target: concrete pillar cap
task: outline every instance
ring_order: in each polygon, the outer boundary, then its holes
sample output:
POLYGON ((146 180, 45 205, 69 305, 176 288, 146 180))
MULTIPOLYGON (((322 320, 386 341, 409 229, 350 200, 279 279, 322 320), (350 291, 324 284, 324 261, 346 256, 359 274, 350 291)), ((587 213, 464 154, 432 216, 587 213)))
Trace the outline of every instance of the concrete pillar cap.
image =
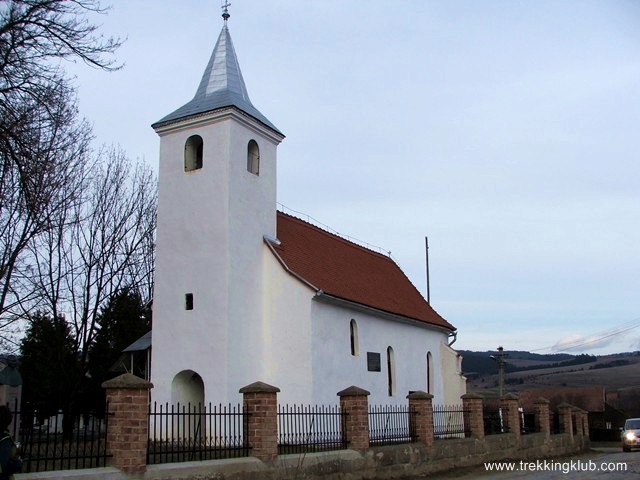
POLYGON ((508 400, 510 401, 519 399, 519 396, 513 393, 507 393, 500 398, 503 400, 508 400))
POLYGON ((153 388, 153 384, 146 380, 129 373, 126 373, 112 379, 106 381, 101 384, 102 388, 109 389, 149 389, 153 388))
POLYGON ((461 396, 461 399, 465 400, 470 399, 476 399, 483 400, 484 398, 481 394, 475 393, 467 393, 461 396))
POLYGON ((239 390, 239 393, 243 394, 248 393, 276 393, 281 392, 279 388, 260 381, 258 381, 244 387, 239 390))
POLYGON ((359 387, 353 386, 351 386, 337 393, 337 395, 341 397, 346 396, 369 396, 370 392, 359 387))
POLYGON ((542 397, 538 397, 534 402, 534 404, 544 404, 549 405, 550 403, 551 402, 547 399, 542 397))
POLYGON ((435 397, 431 394, 427 393, 423 391, 415 391, 409 394, 408 394, 406 398, 412 400, 427 400, 432 399, 435 397))

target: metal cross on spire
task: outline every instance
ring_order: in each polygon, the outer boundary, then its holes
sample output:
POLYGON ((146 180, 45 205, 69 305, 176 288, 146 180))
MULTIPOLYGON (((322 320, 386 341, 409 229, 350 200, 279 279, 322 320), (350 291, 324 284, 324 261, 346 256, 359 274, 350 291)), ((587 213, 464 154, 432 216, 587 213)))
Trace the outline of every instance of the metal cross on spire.
POLYGON ((232 5, 226 0, 221 0, 224 2, 221 7, 223 10, 222 16, 224 20, 225 26, 227 23, 228 18, 229 20, 230 15, 228 12, 228 7, 232 5))

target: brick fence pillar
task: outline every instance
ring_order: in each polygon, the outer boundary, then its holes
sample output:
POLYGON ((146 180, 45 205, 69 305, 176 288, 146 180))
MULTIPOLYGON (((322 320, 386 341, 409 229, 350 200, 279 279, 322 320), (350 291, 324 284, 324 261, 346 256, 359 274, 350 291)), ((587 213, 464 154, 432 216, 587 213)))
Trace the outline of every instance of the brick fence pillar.
POLYGON ((583 410, 582 419, 582 425, 584 434, 588 439, 590 435, 589 426, 589 421, 588 412, 583 410))
POLYGON ((540 397, 534 402, 535 414, 535 426, 536 432, 544 433, 546 437, 550 437, 550 412, 549 407, 550 403, 547 399, 540 397))
POLYGON ((480 439, 483 439, 485 435, 484 426, 483 399, 481 395, 473 393, 467 393, 461 397, 463 405, 465 430, 468 431, 470 436, 480 439))
POLYGON ((590 440, 589 423, 588 416, 588 412, 584 410, 580 410, 578 419, 579 423, 579 429, 580 427, 582 432, 581 443, 581 447, 584 449, 588 448, 590 440))
POLYGON ((579 436, 583 436, 588 435, 588 428, 585 428, 585 418, 587 415, 586 411, 579 408, 574 408, 574 413, 576 424, 576 434, 579 436))
POLYGON ((245 415, 244 428, 245 440, 251 448, 251 455, 261 460, 266 461, 276 458, 278 454, 277 421, 277 394, 281 389, 262 382, 256 382, 240 389, 239 393, 243 394, 243 406, 245 415))
POLYGON ((506 427, 507 432, 514 433, 518 440, 521 434, 521 426, 518 396, 510 393, 501 398, 500 405, 501 403, 502 415, 503 421, 506 427))
POLYGON ((433 407, 432 404, 433 395, 427 393, 423 391, 416 391, 407 396, 410 414, 409 418, 410 426, 410 431, 414 432, 416 441, 421 442, 427 446, 432 446, 434 441, 433 407))
POLYGON ((148 432, 149 391, 154 386, 149 382, 136 376, 127 373, 105 382, 101 385, 106 391, 109 413, 113 414, 108 420, 108 427, 106 440, 107 452, 112 456, 109 461, 110 465, 115 467, 126 473, 142 473, 146 471, 148 432))
POLYGON ((559 420, 559 424, 561 433, 568 433, 573 439, 573 431, 572 418, 573 406, 567 403, 562 403, 557 406, 559 420))
POLYGON ((368 397, 371 393, 356 386, 352 386, 337 393, 340 398, 340 404, 341 412, 347 415, 343 417, 343 435, 349 448, 358 451, 367 451, 369 448, 369 429, 368 406, 368 397))

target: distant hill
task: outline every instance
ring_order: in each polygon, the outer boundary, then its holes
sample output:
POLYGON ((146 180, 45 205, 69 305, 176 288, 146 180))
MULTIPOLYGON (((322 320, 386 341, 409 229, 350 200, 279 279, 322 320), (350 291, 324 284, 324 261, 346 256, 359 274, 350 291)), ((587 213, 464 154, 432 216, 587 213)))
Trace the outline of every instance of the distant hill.
MULTIPOLYGON (((595 360, 595 356, 586 356, 580 355, 576 356, 568 354, 548 354, 544 355, 523 351, 505 351, 505 372, 513 372, 538 368, 550 368, 565 364, 571 364, 568 362, 587 363, 595 360)), ((495 360, 491 357, 496 355, 496 352, 487 351, 483 352, 477 352, 465 350, 460 351, 463 357, 462 369, 465 374, 484 375, 497 373, 497 365, 495 360)))
MULTIPOLYGON (((571 359, 575 357, 574 355, 564 353, 552 354, 539 354, 526 351, 505 350, 504 352, 507 357, 511 359, 524 360, 531 360, 545 362, 557 362, 571 359)), ((495 351, 479 351, 459 350, 463 355, 470 354, 489 357, 498 353, 495 351)))
MULTIPOLYGON (((508 391, 519 391, 525 389, 541 387, 569 387, 602 386, 609 392, 627 388, 640 387, 640 352, 628 352, 603 356, 559 354, 541 355, 524 351, 505 351, 505 382, 508 391)), ((463 356, 462 370, 468 379, 468 391, 483 391, 490 392, 498 388, 497 363, 490 357, 497 352, 459 351, 463 356)))

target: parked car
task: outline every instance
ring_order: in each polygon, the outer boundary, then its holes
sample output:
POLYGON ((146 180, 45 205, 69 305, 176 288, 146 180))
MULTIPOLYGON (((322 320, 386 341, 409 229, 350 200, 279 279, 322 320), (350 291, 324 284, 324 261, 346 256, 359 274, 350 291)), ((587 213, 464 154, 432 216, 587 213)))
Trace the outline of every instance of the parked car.
POLYGON ((640 448, 640 418, 630 418, 625 421, 624 427, 621 432, 622 451, 629 452, 633 448, 640 448))

